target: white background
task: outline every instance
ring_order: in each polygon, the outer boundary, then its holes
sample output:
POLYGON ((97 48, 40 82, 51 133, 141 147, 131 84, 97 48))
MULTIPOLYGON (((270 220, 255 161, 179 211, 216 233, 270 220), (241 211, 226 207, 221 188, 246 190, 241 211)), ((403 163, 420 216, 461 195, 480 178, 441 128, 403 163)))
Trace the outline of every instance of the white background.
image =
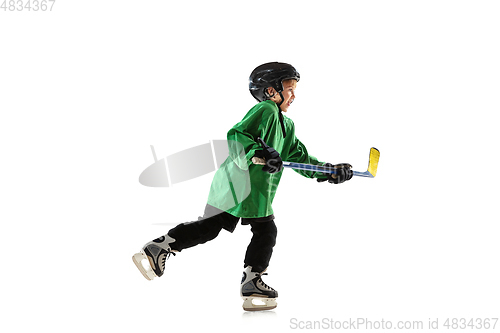
POLYGON ((500 5, 494 1, 257 1, 87 1, 57 1, 51 12, 0 12, 1 251, 2 331, 17 332, 140 332, 192 332, 226 328, 235 331, 288 331, 293 317, 300 321, 361 319, 394 321, 439 319, 500 317, 498 179, 498 123, 500 76, 500 5), (131 257, 148 241, 166 233, 176 223, 194 220, 203 212, 212 174, 168 188, 150 188, 139 185, 138 175, 153 162, 150 146, 154 144, 158 158, 216 139, 225 139, 226 132, 256 103, 248 92, 248 76, 255 66, 271 61, 291 62, 301 74, 295 101, 287 115, 295 121, 297 135, 315 157, 332 163, 347 162, 364 172, 371 145, 382 151, 376 179, 357 178, 341 185, 319 184, 286 169, 274 205, 279 238, 265 281, 279 291, 278 309, 263 313, 244 313, 239 291, 244 252, 251 236, 249 227, 239 225, 233 235, 223 231, 215 241, 182 252, 168 261, 166 276, 148 283, 132 264, 131 257))

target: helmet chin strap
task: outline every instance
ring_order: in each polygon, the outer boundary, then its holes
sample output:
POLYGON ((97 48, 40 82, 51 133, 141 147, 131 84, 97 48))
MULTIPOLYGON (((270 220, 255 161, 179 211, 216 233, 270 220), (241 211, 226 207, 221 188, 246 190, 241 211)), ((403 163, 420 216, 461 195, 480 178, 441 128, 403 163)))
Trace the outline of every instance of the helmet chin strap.
MULTIPOLYGON (((277 104, 279 111, 279 116, 280 124, 282 129, 283 137, 284 139, 286 136, 286 132, 284 124, 284 118, 283 118, 281 106, 284 101, 284 97, 283 96, 282 91, 280 91, 278 92, 281 98, 281 100, 279 103, 275 102, 277 104)), ((268 98, 271 98, 275 96, 275 94, 271 95, 268 95, 268 98)))
POLYGON ((282 130, 283 136, 284 139, 286 137, 286 133, 284 124, 284 120, 283 118, 281 106, 284 101, 284 98, 281 91, 279 91, 279 94, 281 98, 281 101, 278 103, 277 104, 279 111, 279 118, 282 130))

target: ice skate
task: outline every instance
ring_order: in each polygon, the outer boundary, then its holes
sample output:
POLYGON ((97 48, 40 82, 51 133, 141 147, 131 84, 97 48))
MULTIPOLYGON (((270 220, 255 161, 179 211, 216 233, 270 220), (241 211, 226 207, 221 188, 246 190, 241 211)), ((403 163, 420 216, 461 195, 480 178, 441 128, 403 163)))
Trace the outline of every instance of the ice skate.
POLYGON ((277 307, 276 299, 278 295, 277 291, 267 285, 262 281, 261 277, 265 273, 252 272, 252 267, 248 266, 243 273, 240 295, 244 301, 243 305, 243 309, 247 311, 253 311, 270 310, 277 307))
POLYGON ((172 244, 176 240, 166 235, 154 240, 146 244, 140 252, 133 255, 132 259, 136 266, 147 280, 152 280, 156 277, 160 277, 163 275, 165 267, 165 261, 172 253, 175 257, 174 249, 173 251, 170 247, 171 242, 172 244), (144 267, 142 263, 146 261, 149 263, 149 267, 144 267))

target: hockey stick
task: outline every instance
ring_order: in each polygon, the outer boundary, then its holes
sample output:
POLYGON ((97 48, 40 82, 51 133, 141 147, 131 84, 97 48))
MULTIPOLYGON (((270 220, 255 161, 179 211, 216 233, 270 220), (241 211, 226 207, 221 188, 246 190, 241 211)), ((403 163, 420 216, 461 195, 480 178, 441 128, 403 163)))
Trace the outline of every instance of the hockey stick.
MULTIPOLYGON (((373 147, 370 150, 368 168, 366 172, 353 171, 353 175, 361 177, 373 178, 376 176, 380 154, 379 150, 373 147)), ((307 164, 290 162, 283 162, 283 166, 287 168, 310 171, 328 173, 336 174, 335 169, 328 167, 316 165, 307 164)), ((259 165, 265 165, 266 163, 265 159, 253 157, 252 162, 259 165)), ((256 139, 266 148, 267 144, 260 138, 256 139)))

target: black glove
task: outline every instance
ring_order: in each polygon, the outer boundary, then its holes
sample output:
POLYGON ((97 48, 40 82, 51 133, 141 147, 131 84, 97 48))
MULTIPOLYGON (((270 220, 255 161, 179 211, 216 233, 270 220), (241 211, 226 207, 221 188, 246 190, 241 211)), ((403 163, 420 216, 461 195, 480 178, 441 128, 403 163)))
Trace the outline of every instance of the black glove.
POLYGON ((329 183, 338 184, 343 183, 343 182, 351 179, 353 175, 353 173, 351 169, 352 167, 350 164, 346 163, 339 164, 333 165, 329 163, 327 163, 323 166, 328 167, 333 169, 337 172, 335 174, 331 173, 323 173, 324 175, 328 175, 328 179, 317 179, 318 182, 328 181, 329 183))
POLYGON ((278 152, 273 148, 268 146, 262 139, 258 138, 258 140, 261 144, 263 146, 263 150, 256 151, 254 157, 264 158, 267 164, 261 170, 272 174, 281 171, 283 168, 283 162, 278 152))

